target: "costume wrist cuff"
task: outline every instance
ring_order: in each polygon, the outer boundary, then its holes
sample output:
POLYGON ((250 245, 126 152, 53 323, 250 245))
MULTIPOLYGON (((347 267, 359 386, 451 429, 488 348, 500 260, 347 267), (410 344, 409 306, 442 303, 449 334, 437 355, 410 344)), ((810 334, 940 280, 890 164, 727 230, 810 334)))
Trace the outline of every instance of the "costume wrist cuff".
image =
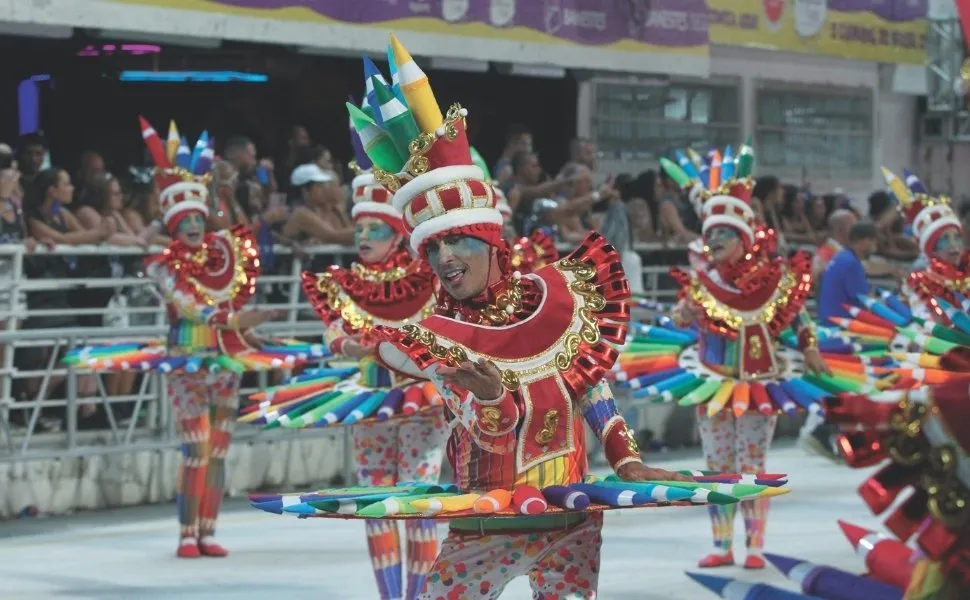
POLYGON ((519 411, 513 397, 510 393, 506 392, 494 401, 485 404, 472 394, 472 407, 476 414, 479 428, 484 434, 491 436, 497 436, 509 433, 518 425, 519 411))
POLYGON ((499 396, 493 399, 486 399, 480 398, 472 394, 472 400, 477 404, 481 406, 496 406, 502 404, 511 395, 508 391, 503 388, 503 389, 499 396))
POLYGON ((343 347, 345 343, 348 338, 345 335, 334 340, 330 344, 330 348, 331 352, 337 355, 343 354, 343 347))
POLYGON ((607 459, 614 470, 625 464, 634 460, 640 461, 640 451, 632 431, 622 417, 617 416, 608 423, 604 431, 602 442, 607 459))
POLYGON ((229 313, 223 310, 212 311, 205 320, 206 324, 213 327, 223 327, 228 326, 234 329, 238 329, 238 324, 239 316, 235 313, 229 313))
POLYGON ((810 325, 806 325, 798 331, 798 345, 801 350, 817 349, 818 345, 817 336, 814 327, 810 325))

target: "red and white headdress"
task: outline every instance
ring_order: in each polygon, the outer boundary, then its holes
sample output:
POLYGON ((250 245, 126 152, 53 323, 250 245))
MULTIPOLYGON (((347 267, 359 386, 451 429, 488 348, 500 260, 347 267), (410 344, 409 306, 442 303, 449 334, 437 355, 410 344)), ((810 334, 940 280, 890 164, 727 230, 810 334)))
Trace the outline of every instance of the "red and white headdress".
POLYGON ((385 222, 395 230, 402 233, 406 233, 402 215, 392 204, 392 194, 384 187, 378 184, 373 174, 366 172, 359 172, 352 181, 353 203, 351 214, 354 220, 366 217, 376 218, 385 222))
POLYGON ((704 159, 691 150, 686 153, 677 152, 679 165, 665 158, 659 160, 665 172, 684 189, 689 189, 689 200, 702 220, 702 231, 705 235, 710 229, 720 226, 728 226, 739 232, 750 247, 756 240, 756 218, 750 202, 754 184, 751 174, 753 166, 754 155, 750 140, 746 140, 736 158, 732 155, 730 147, 726 148, 723 156, 715 149, 704 159))
POLYGON ((155 165, 155 178, 159 191, 159 201, 164 223, 169 232, 174 232, 183 218, 189 214, 196 212, 208 217, 208 187, 211 177, 210 171, 214 156, 214 140, 210 140, 207 132, 203 132, 194 148, 190 150, 184 137, 180 137, 174 121, 170 123, 168 138, 164 143, 148 121, 139 115, 142 136, 155 165))
MULTIPOLYGON (((406 104, 403 109, 396 106, 400 101, 385 89, 378 95, 389 100, 373 112, 381 114, 381 124, 351 107, 351 115, 366 152, 373 162, 375 179, 393 194, 392 206, 402 215, 412 248, 418 252, 427 240, 448 233, 459 233, 477 237, 495 245, 502 240, 503 215, 496 209, 497 195, 481 169, 473 164, 466 132, 466 110, 455 103, 442 115, 425 74, 396 38, 392 36, 392 57, 396 64, 401 94, 406 104), (401 153, 399 162, 394 160, 394 148, 406 149, 406 157, 401 153), (401 136, 414 131, 420 132, 413 138, 405 142, 401 136)), ((384 85, 374 77, 371 85, 384 85)))
POLYGON ((903 171, 905 183, 883 166, 882 171, 890 189, 899 202, 899 208, 908 224, 912 227, 913 235, 917 238, 921 251, 931 256, 937 240, 944 231, 950 228, 962 229, 962 225, 958 216, 951 207, 950 198, 946 196, 930 196, 927 189, 917 176, 905 169, 903 171))

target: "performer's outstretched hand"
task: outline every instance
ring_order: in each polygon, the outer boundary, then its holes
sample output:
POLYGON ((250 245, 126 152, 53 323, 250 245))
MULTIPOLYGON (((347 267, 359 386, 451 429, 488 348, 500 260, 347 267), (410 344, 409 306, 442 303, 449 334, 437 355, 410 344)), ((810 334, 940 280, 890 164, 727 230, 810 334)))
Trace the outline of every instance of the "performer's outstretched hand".
POLYGON ((238 313, 238 325, 240 329, 251 329, 265 322, 281 319, 286 315, 285 311, 279 310, 246 310, 238 313))
POLYGON ((369 346, 352 339, 347 339, 340 348, 342 353, 352 358, 361 359, 367 356, 373 355, 375 351, 373 346, 369 346))
POLYGON ((692 482, 693 478, 689 476, 674 472, 662 469, 649 467, 639 462, 630 462, 620 466, 617 470, 617 475, 625 481, 677 481, 692 482))
POLYGON ((466 361, 455 368, 440 364, 436 372, 441 375, 446 383, 467 390, 481 400, 495 400, 502 396, 504 390, 499 369, 491 362, 481 358, 477 363, 466 361))
POLYGON ((812 372, 818 374, 823 374, 832 375, 832 371, 826 364, 822 358, 818 348, 806 348, 803 352, 806 368, 812 372))

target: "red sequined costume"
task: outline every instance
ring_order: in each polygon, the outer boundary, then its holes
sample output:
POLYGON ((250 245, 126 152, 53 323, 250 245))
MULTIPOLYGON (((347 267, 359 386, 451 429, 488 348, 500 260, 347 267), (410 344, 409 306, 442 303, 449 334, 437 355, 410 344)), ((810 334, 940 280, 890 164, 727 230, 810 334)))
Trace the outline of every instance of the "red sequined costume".
MULTIPOLYGON (((176 428, 182 441, 182 454, 176 486, 180 535, 178 557, 225 556, 228 552, 212 538, 225 488, 225 462, 237 415, 240 372, 292 366, 324 351, 307 348, 305 354, 284 344, 268 345, 251 331, 240 327, 240 313, 255 293, 260 264, 258 245, 246 226, 237 226, 227 231, 205 232, 197 247, 176 240, 159 255, 146 260, 146 274, 154 279, 166 305, 170 330, 162 352, 141 351, 144 356, 114 359, 124 369, 126 364, 164 371, 168 398, 174 403, 176 428)), ((173 239, 179 235, 182 220, 192 215, 201 216, 199 228, 208 214, 207 199, 208 168, 214 154, 204 133, 191 156, 187 147, 165 149, 153 128, 142 118, 143 137, 156 164, 156 181, 160 191, 159 201, 165 225, 173 239)))
MULTIPOLYGON (((375 326, 380 360, 396 371, 432 380, 443 398, 452 430, 446 450, 460 490, 484 492, 530 486, 537 488, 581 482, 587 471, 584 419, 599 438, 614 469, 640 458, 632 433, 618 412, 604 377, 617 358, 616 345, 625 339, 629 291, 617 252, 594 233, 571 255, 525 276, 511 268, 511 249, 502 236, 502 219, 494 189, 472 162, 465 130, 465 110, 454 104, 444 117, 426 96, 406 98, 424 134, 410 146, 412 154, 401 174, 374 171, 379 181, 394 192, 393 203, 403 214, 412 248, 424 257, 427 243, 454 234, 483 240, 496 251, 501 277, 475 299, 457 300, 442 292, 435 315, 397 329, 375 326), (505 391, 499 398, 485 400, 445 385, 436 368, 440 363, 453 364, 487 358, 500 370, 505 391)), ((600 515, 573 512, 501 520, 470 518, 454 520, 421 598, 434 600, 465 597, 496 598, 512 578, 528 574, 536 597, 595 597, 602 521, 600 515)), ((396 59, 403 49, 395 45, 396 59)))
MULTIPOLYGON (((657 381, 659 394, 667 393, 682 404, 697 404, 700 435, 708 468, 720 472, 763 473, 779 410, 795 410, 796 406, 786 389, 792 386, 802 359, 798 351, 780 346, 779 338, 790 329, 795 334, 800 350, 816 346, 815 330, 804 308, 811 289, 811 257, 801 252, 786 260, 776 255, 775 231, 757 228, 750 202, 753 181, 750 174, 754 150, 746 143, 739 154, 736 177, 733 163, 725 167, 725 179, 720 181, 720 159, 707 166, 709 189, 698 181, 699 170, 692 168, 693 178, 670 161, 663 164, 673 179, 690 189, 691 202, 700 215, 705 238, 712 228, 727 227, 735 232, 743 247, 739 260, 716 265, 705 246, 705 256, 695 256, 690 272, 672 267, 671 275, 679 285, 677 319, 684 313, 696 315, 699 332, 695 356, 692 350, 679 352, 677 362, 692 378, 680 384, 657 381)), ((700 567, 716 567, 733 564, 733 527, 737 505, 708 506, 712 522, 715 552, 701 559, 700 567)), ((746 568, 762 568, 765 562, 761 556, 769 504, 768 497, 741 501, 747 548, 746 568)), ((674 371, 670 380, 684 376, 674 371)))
MULTIPOLYGON (((351 338, 368 347, 373 344, 372 333, 375 325, 398 327, 409 322, 416 322, 434 312, 436 279, 427 262, 415 259, 404 245, 391 249, 390 254, 378 263, 355 263, 349 268, 333 266, 324 273, 303 272, 303 289, 311 304, 327 327, 326 338, 333 352, 341 355, 344 346, 351 338)), ((370 388, 402 391, 402 411, 382 422, 361 424, 354 426, 353 439, 358 485, 391 486, 401 483, 437 483, 440 475, 447 429, 440 406, 436 408, 425 398, 427 386, 408 377, 402 377, 375 363, 370 356, 360 360, 360 383, 370 388), (428 409, 417 412, 417 405, 428 409)), ((405 523, 408 578, 403 580, 400 573, 403 554, 397 522, 383 520, 366 520, 365 525, 369 549, 381 599, 414 598, 421 590, 438 550, 436 525, 432 520, 410 520, 405 523)), ((355 221, 371 217, 383 221, 407 240, 400 214, 390 205, 390 193, 375 183, 373 175, 364 172, 353 179, 354 201, 352 215, 355 221)))
POLYGON ((958 347, 944 355, 941 361, 945 369, 965 373, 964 377, 936 386, 928 386, 908 391, 883 392, 873 397, 846 395, 830 400, 826 411, 830 420, 843 426, 846 432, 839 438, 839 447, 851 467, 864 468, 883 463, 884 467, 864 482, 859 491, 864 501, 876 515, 883 514, 901 498, 905 498, 886 519, 885 526, 902 541, 914 540, 923 555, 914 569, 905 600, 963 598, 970 587, 970 401, 970 348, 958 347))
POLYGON ((950 199, 945 196, 930 196, 925 186, 914 174, 904 169, 905 182, 884 168, 887 183, 899 202, 900 209, 918 242, 921 252, 929 258, 929 265, 926 269, 909 274, 903 284, 902 293, 914 316, 949 326, 953 324, 936 300, 940 298, 964 312, 969 307, 961 306, 961 300, 956 294, 966 296, 970 291, 970 252, 963 251, 957 264, 946 262, 937 254, 937 242, 948 231, 955 230, 962 233, 962 224, 950 204, 950 199))

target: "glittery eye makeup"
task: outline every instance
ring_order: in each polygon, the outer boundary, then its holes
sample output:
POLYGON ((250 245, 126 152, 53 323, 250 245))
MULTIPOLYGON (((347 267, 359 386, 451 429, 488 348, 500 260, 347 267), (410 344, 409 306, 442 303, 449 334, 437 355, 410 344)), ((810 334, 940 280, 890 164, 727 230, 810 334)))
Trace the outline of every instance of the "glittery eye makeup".
POLYGON ((934 246, 934 250, 939 253, 948 251, 961 246, 962 244, 962 240, 960 236, 956 231, 951 229, 951 230, 944 232, 937 240, 934 246))
POLYGON ((480 239, 467 236, 447 236, 446 238, 429 243, 427 252, 429 263, 433 266, 439 263, 441 248, 443 246, 447 247, 450 253, 457 258, 464 259, 470 258, 488 252, 489 245, 480 239))
POLYGON ((739 237, 736 231, 729 227, 715 227, 708 231, 708 232, 704 239, 709 243, 727 241, 736 239, 739 237))
POLYGON ((355 244, 359 246, 363 240, 378 242, 382 242, 391 240, 395 233, 393 229, 386 222, 358 224, 355 227, 355 244))

